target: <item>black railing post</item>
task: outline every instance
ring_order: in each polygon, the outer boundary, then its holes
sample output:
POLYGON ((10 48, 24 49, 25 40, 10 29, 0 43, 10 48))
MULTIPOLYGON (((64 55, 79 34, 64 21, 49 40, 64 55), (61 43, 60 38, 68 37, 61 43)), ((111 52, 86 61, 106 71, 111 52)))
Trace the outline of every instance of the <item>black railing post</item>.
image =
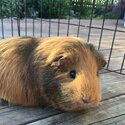
POLYGON ((90 38, 90 35, 92 23, 94 10, 95 6, 95 2, 97 1, 93 0, 92 7, 90 20, 89 29, 87 42, 89 42, 90 38))
POLYGON ((1 0, 0 9, 0 14, 1 26, 2 38, 3 40, 4 38, 4 27, 3 18, 3 14, 2 1, 4 0, 1 0))

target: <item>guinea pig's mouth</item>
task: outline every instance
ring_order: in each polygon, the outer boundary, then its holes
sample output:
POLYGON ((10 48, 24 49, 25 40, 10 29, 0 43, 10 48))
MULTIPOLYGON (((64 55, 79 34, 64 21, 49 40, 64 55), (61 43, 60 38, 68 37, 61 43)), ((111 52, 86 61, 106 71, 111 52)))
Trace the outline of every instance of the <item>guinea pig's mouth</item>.
POLYGON ((91 102, 86 102, 86 101, 82 99, 78 101, 74 101, 66 100, 68 101, 64 100, 66 101, 62 100, 57 101, 53 100, 52 103, 52 105, 57 109, 64 111, 72 112, 76 111, 74 112, 79 111, 81 111, 91 108, 98 106, 99 103, 94 102, 90 103, 91 102))

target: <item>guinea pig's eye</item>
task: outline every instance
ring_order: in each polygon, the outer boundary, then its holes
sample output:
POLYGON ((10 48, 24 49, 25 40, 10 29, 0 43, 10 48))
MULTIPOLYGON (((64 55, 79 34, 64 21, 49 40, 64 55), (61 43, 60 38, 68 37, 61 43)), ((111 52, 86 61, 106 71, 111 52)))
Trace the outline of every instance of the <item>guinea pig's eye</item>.
POLYGON ((70 71, 69 74, 70 78, 75 79, 76 75, 76 71, 74 70, 70 71))

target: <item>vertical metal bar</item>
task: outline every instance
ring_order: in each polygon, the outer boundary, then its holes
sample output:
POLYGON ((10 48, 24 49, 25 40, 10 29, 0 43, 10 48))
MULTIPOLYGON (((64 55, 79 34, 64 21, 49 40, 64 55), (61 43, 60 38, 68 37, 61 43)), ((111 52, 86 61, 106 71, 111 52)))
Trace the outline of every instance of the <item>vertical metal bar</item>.
POLYGON ((51 27, 51 8, 52 0, 49 0, 49 32, 48 36, 50 37, 51 29, 50 31, 51 27))
POLYGON ((109 65, 111 58, 112 53, 115 40, 115 36, 116 36, 117 29, 119 18, 117 18, 116 24, 114 32, 113 38, 110 50, 109 56, 106 69, 110 68, 109 67, 109 65))
POLYGON ((20 12, 19 7, 19 0, 16 0, 16 6, 17 18, 17 24, 18 36, 20 36, 20 17, 19 10, 20 12))
POLYGON ((70 18, 71 14, 70 13, 72 0, 70 0, 69 4, 69 8, 68 12, 69 10, 68 14, 69 18, 68 16, 68 23, 67 32, 67 36, 69 36, 69 32, 70 20, 71 16, 70 18))
POLYGON ((43 5, 43 0, 41 0, 40 10, 41 12, 41 30, 40 35, 42 38, 42 28, 43 26, 42 17, 43 5))
POLYGON ((58 4, 59 2, 58 11, 58 27, 57 32, 57 36, 59 36, 59 35, 60 31, 59 33, 60 25, 60 20, 61 8, 61 2, 63 1, 59 0, 58 4))
POLYGON ((80 27, 81 21, 81 17, 79 17, 78 27, 77 32, 77 37, 79 37, 80 27))
POLYGON ((77 33, 77 37, 79 37, 80 28, 81 20, 81 12, 83 4, 83 0, 80 0, 80 5, 79 18, 78 26, 77 33))
POLYGON ((34 0, 33 1, 33 12, 32 16, 34 17, 32 17, 33 23, 33 35, 34 37, 34 33, 35 21, 35 13, 34 4, 34 0))
POLYGON ((122 73, 123 65, 124 67, 125 57, 125 53, 123 59, 121 66, 120 73, 122 73))
POLYGON ((27 36, 27 4, 26 0, 24 0, 24 8, 25 20, 25 36, 27 36))
POLYGON ((105 10, 104 9, 105 13, 103 15, 103 19, 101 31, 99 42, 98 49, 99 50, 101 45, 102 37, 104 25, 105 22, 106 12, 108 4, 108 0, 106 1, 105 10))
POLYGON ((10 10, 11 22, 11 34, 13 37, 13 21, 12 16, 13 18, 12 6, 12 0, 10 0, 10 10))
POLYGON ((1 22, 2 32, 2 37, 4 40, 4 32, 3 19, 3 15, 2 4, 2 0, 1 0, 0 13, 1 22))
POLYGON ((95 5, 95 0, 93 0, 92 7, 92 8, 91 12, 92 10, 91 14, 89 27, 88 37, 87 42, 89 42, 90 38, 91 27, 93 18, 93 13, 95 5))

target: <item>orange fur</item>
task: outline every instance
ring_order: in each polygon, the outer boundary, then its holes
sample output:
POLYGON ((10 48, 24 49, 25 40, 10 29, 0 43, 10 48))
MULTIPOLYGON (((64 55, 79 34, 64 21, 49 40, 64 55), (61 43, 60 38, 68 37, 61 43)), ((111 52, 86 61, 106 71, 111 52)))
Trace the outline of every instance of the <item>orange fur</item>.
POLYGON ((81 110, 87 106, 94 106, 98 104, 101 98, 101 93, 98 75, 98 70, 100 70, 105 64, 105 61, 102 55, 89 45, 85 43, 82 39, 73 37, 62 37, 40 38, 35 38, 16 37, 7 39, 0 41, 0 98, 7 100, 9 102, 26 106, 32 106, 41 105, 47 103, 52 105, 57 108, 59 108, 66 111, 70 111, 81 110), (69 71, 75 70, 77 74, 75 79, 71 79, 69 76, 69 71), (89 104, 85 104, 83 100, 87 100, 89 104), (104 63, 103 65, 100 64, 104 63))

